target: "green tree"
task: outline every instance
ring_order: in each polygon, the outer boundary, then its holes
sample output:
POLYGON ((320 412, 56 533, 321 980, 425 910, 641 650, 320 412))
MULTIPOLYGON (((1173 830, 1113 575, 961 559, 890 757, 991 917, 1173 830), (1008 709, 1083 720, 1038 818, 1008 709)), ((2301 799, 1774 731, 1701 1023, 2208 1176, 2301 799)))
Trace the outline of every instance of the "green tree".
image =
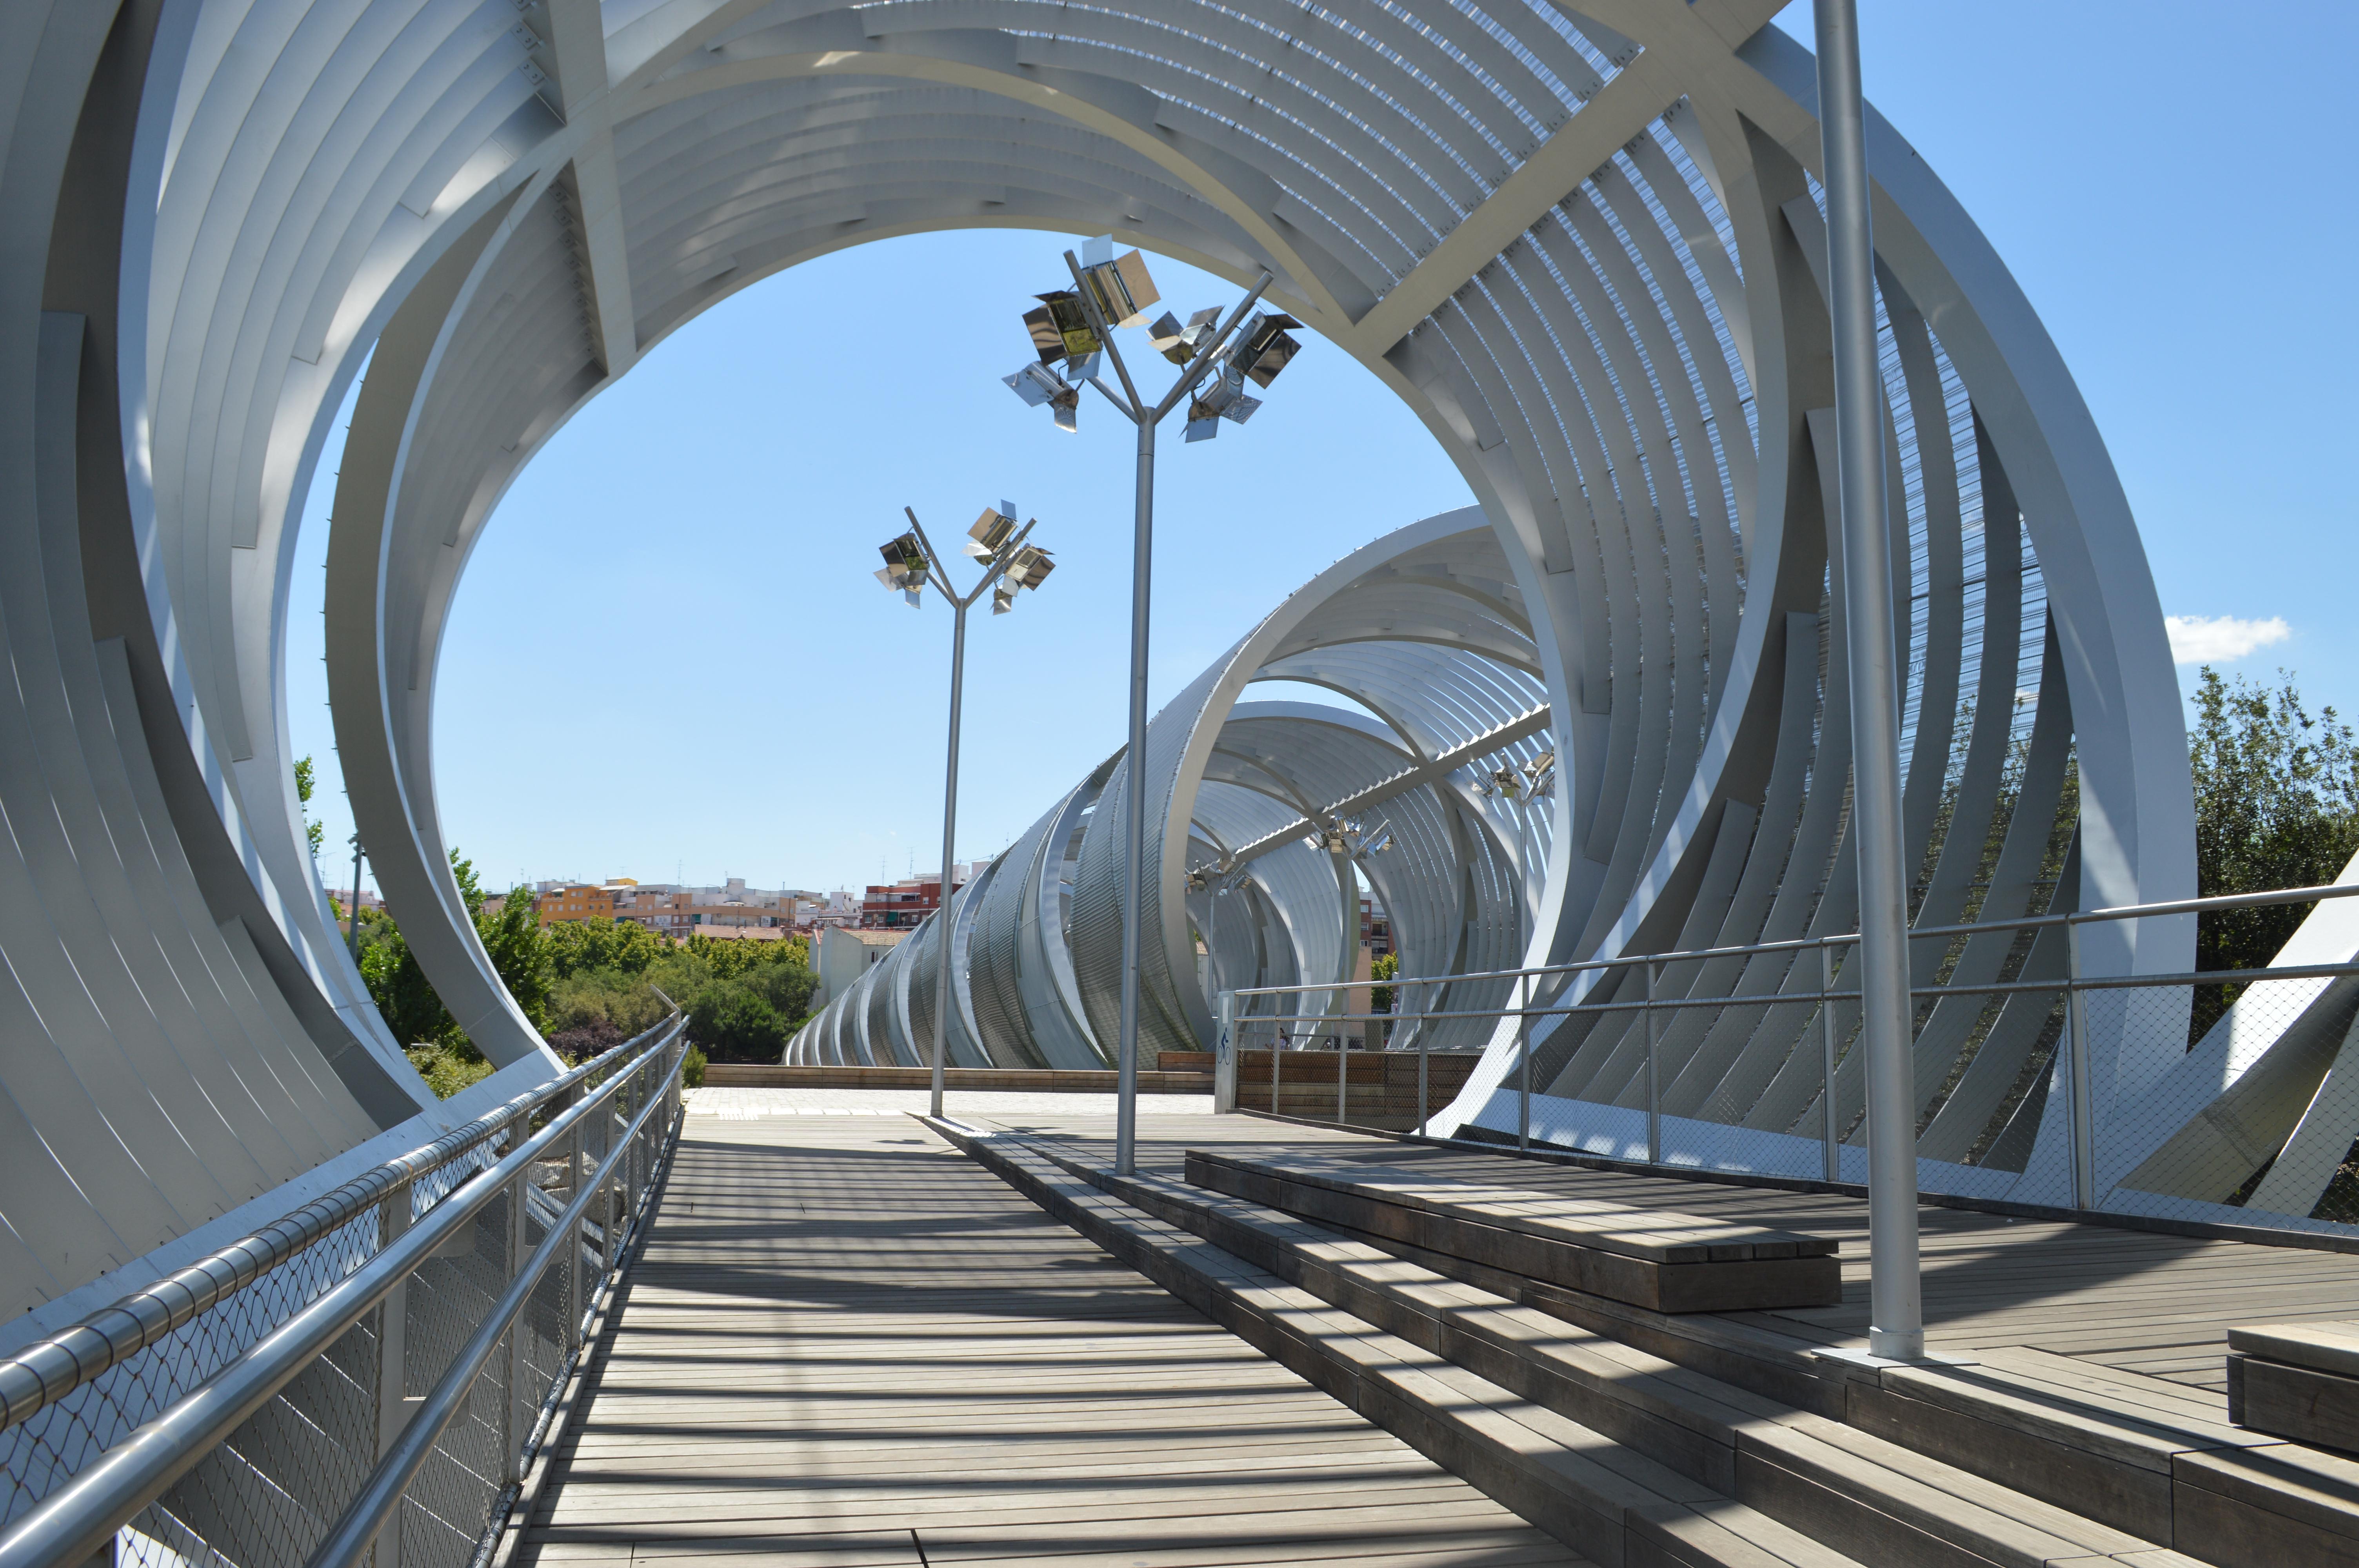
MULTIPOLYGON (((2291 673, 2280 669, 2275 686, 2238 678, 2228 682, 2208 665, 2200 670, 2190 758, 2195 791, 2198 893, 2212 896, 2333 882, 2359 848, 2359 753, 2351 727, 2329 706, 2313 717, 2304 707, 2291 673)), ((2277 905, 2204 913, 2198 919, 2197 968, 2204 971, 2267 967, 2305 917, 2311 905, 2277 905)), ((2206 987, 2198 991, 2190 1041, 2198 1039, 2234 998, 2234 987, 2206 987)))
MULTIPOLYGON (((390 913, 380 909, 363 916, 360 968, 382 1018, 440 1094, 445 1083, 456 1082, 450 1093, 488 1072, 481 1053, 443 1004, 390 913), (440 1056, 469 1068, 484 1066, 470 1077, 443 1071, 440 1056)), ((534 922, 530 894, 522 887, 512 892, 496 913, 485 914, 486 900, 472 863, 454 849, 449 858, 463 903, 498 976, 535 1029, 545 1027, 555 974, 548 939, 534 922)))
MULTIPOLYGON (((1392 980, 1398 975, 1398 961, 1397 954, 1387 953, 1374 958, 1371 967, 1371 979, 1379 982, 1392 980)), ((1396 987, 1379 983, 1372 986, 1370 992, 1370 1010, 1377 1013, 1388 1013, 1393 1011, 1396 987)))
POLYGON ((555 979, 563 979, 592 970, 608 970, 633 977, 644 975, 649 968, 675 951, 674 945, 635 922, 621 920, 603 924, 575 921, 560 922, 545 929, 555 979))
POLYGON ((310 818, 308 809, 316 787, 316 775, 312 758, 307 754, 294 764, 294 776, 299 804, 303 808, 306 839, 310 853, 316 860, 322 847, 324 839, 324 825, 310 818))
POLYGON ((688 1005, 691 1035, 713 1061, 777 1061, 791 1036, 786 1022, 763 996, 743 981, 723 980, 700 989, 688 1005))

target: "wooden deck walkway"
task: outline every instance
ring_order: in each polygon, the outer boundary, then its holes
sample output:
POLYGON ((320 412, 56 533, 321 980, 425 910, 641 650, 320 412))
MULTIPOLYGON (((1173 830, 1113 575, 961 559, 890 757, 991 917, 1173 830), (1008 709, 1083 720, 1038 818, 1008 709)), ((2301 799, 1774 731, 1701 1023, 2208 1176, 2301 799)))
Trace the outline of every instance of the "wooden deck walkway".
MULTIPOLYGON (((2359 1255, 2180 1237, 2104 1226, 2027 1220, 1928 1205, 1920 1210, 1924 1308, 1930 1346, 1955 1353, 2017 1346, 2174 1381, 2199 1392, 2218 1420, 2225 1420, 2225 1332, 2231 1325, 2349 1319, 2359 1315, 2359 1255)), ((1141 1170, 1180 1178, 1186 1147, 1337 1148, 1419 1162, 1419 1169, 1541 1191, 1554 1191, 1839 1238, 1844 1280, 1842 1305, 1726 1315, 1811 1346, 1864 1346, 1867 1325, 1866 1211, 1864 1199, 1594 1171, 1476 1152, 1442 1151, 1256 1117, 1157 1117, 1142 1106, 1138 1160, 1141 1170)), ((1107 1118, 1002 1114, 1000 1124, 1090 1146, 1097 1158, 1110 1158, 1112 1121, 1107 1118)))
MULTIPOLYGON (((1582 1559, 1104 1255, 907 1118, 691 1118, 651 1233, 534 1519, 527 1521, 516 1565, 711 1559, 775 1567, 1020 1563, 1175 1568, 1194 1564, 1578 1564, 1582 1559)), ((1183 1118, 1199 1135, 1216 1118, 1183 1118)))

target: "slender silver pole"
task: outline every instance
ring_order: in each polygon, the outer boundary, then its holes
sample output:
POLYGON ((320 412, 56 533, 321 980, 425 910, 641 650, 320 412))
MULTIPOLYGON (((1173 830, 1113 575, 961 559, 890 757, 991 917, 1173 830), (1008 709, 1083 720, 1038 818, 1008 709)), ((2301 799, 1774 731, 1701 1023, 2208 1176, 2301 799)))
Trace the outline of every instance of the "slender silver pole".
POLYGON ((353 839, 354 850, 354 868, 352 890, 352 902, 348 911, 349 922, 349 951, 356 965, 358 957, 358 917, 361 901, 360 891, 364 849, 359 835, 355 834, 353 839))
POLYGON ((1135 1175, 1135 1155, 1144 842, 1153 505, 1156 425, 1143 416, 1136 423, 1137 435, 1128 729, 1125 762, 1123 964, 1117 1065, 1116 1171, 1119 1175, 1135 1175))
POLYGON ((2085 995, 2079 983, 2082 976, 2080 926, 2076 924, 2066 925, 2068 967, 2065 1023, 2062 1044, 2068 1073, 2071 1162, 2071 1201, 2074 1207, 2087 1209, 2096 1207, 2093 1106, 2087 1045, 2085 995))
POLYGON ((951 677, 940 906, 937 912, 937 981, 930 1087, 931 1115, 943 1117, 949 1012, 952 1002, 951 948, 951 900, 962 712, 963 646, 967 604, 951 597, 954 611, 951 677))
POLYGON ((1820 947, 1820 1037, 1822 1074, 1821 1136, 1824 1180, 1832 1184, 1841 1179, 1840 1145, 1841 1127, 1836 1101, 1836 1042, 1832 993, 1834 975, 1833 946, 1830 943, 1820 947))
POLYGON ((1658 1029, 1657 1010, 1651 1005, 1656 999, 1657 980, 1657 965, 1650 961, 1644 966, 1646 1001, 1649 1004, 1645 1011, 1646 1039, 1646 1083, 1648 1161, 1650 1164, 1661 1164, 1662 1148, 1658 1064, 1658 1029))
POLYGON ((1899 771, 1899 715, 1886 504, 1880 367, 1875 329, 1872 237, 1855 0, 1821 0, 1815 8, 1820 103, 1830 245, 1841 526, 1854 751, 1869 1161, 1871 1287, 1869 1353, 1896 1359, 1921 1359, 1924 1350, 1919 1260, 1912 1006, 1908 993, 1906 888, 1899 771))

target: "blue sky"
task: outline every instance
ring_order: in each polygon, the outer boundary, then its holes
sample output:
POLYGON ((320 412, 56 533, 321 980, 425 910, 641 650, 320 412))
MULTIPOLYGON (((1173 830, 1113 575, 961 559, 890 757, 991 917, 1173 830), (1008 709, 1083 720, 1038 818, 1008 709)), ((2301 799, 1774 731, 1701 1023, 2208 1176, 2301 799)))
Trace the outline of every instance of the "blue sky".
MULTIPOLYGON (((509 492, 467 571, 443 657, 436 730, 443 821, 487 880, 609 875, 836 887, 937 864, 950 613, 936 600, 912 612, 869 576, 908 503, 940 541, 1004 496, 1038 522, 1060 569, 1014 614, 971 625, 960 856, 995 852, 1122 739, 1132 439, 1110 410, 1084 405, 1082 434, 1063 437, 996 382, 1024 358, 1027 296, 1058 284, 1066 236, 977 231, 890 242, 819 260, 754 287, 673 335, 558 434, 509 492), (861 299, 926 302, 904 319, 863 319, 861 299)), ((2284 626, 2226 666, 2260 675, 2287 665, 2314 701, 2359 706, 2359 640, 2350 629, 2354 330, 2346 303, 2354 247, 2342 74, 2359 40, 2359 6, 2275 5, 2235 12, 2149 0, 1947 7, 1865 0, 1862 25, 1866 90, 1980 222, 2053 333, 2109 446, 2143 531, 2166 614, 2284 626)), ((1167 698, 1301 580, 1379 534, 1472 498, 1423 427, 1373 379, 1312 339, 1251 426, 1190 449, 1168 427, 1158 498, 1154 700, 1167 698)), ((347 835, 320 667, 319 583, 342 420, 304 514, 288 656, 294 742, 322 760, 330 843, 347 835)), ((1234 297, 1226 285, 1156 260, 1166 299, 1185 309, 1234 297)), ((1807 44, 1812 23, 1803 4, 1779 20, 1807 44)))

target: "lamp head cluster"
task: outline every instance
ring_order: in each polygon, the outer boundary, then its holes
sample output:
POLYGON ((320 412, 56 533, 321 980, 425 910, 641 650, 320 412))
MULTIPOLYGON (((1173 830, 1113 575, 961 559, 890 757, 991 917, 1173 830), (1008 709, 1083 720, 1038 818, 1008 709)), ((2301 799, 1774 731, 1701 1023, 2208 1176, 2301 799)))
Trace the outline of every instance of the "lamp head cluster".
POLYGON ((1558 759, 1553 749, 1539 752, 1519 767, 1510 762, 1477 779, 1473 787, 1479 796, 1514 801, 1539 800, 1552 795, 1558 759))
POLYGON ((886 565, 874 575, 889 590, 903 592, 908 605, 914 608, 921 603, 921 591, 930 579, 930 567, 919 536, 913 530, 897 537, 879 547, 886 565))
POLYGON ((1189 410, 1184 438, 1189 443, 1215 438, 1222 419, 1244 425, 1262 405, 1262 400, 1245 393, 1247 381, 1266 390, 1301 348, 1288 330, 1302 324, 1284 312, 1256 311, 1229 347, 1222 351, 1214 367, 1199 387, 1189 410))
MULTIPOLYGON (((1169 309, 1149 320, 1148 312, 1162 298, 1140 252, 1134 249, 1116 257, 1110 236, 1086 242, 1078 287, 1037 295, 1038 305, 1022 318, 1037 357, 1002 381, 1030 406, 1049 408, 1060 429, 1075 432, 1082 387, 1100 375, 1109 348, 1100 328, 1146 327, 1150 347, 1177 367, 1190 367, 1221 339, 1221 310, 1217 306, 1196 311, 1183 322, 1169 309)), ((1260 310, 1220 350, 1190 402, 1184 439, 1192 442, 1215 437, 1222 418, 1243 425, 1263 401, 1245 393, 1247 383, 1266 389, 1301 347, 1288 331, 1303 325, 1287 314, 1260 310)))
POLYGON ((1322 828, 1320 837, 1323 848, 1331 854, 1346 855, 1356 860, 1390 850, 1395 846, 1390 824, 1379 824, 1372 832, 1359 817, 1336 818, 1322 828))
POLYGON ((1185 885, 1190 892, 1203 892, 1209 891, 1218 896, 1225 896, 1244 883, 1250 876, 1250 871, 1244 867, 1232 868, 1225 860, 1219 862, 1199 865, 1188 873, 1185 885))
MULTIPOLYGON (((991 586, 995 615, 1011 611, 1020 591, 1039 589, 1055 567, 1051 551, 1025 541, 1033 524, 1017 526, 1013 502, 1004 501, 984 508, 971 528, 962 552, 984 564, 991 586)), ((879 548, 886 566, 875 575, 888 590, 900 591, 912 608, 920 605, 923 588, 935 578, 935 567, 921 534, 914 527, 879 548)), ((957 599, 945 584, 936 583, 937 589, 957 599)))

